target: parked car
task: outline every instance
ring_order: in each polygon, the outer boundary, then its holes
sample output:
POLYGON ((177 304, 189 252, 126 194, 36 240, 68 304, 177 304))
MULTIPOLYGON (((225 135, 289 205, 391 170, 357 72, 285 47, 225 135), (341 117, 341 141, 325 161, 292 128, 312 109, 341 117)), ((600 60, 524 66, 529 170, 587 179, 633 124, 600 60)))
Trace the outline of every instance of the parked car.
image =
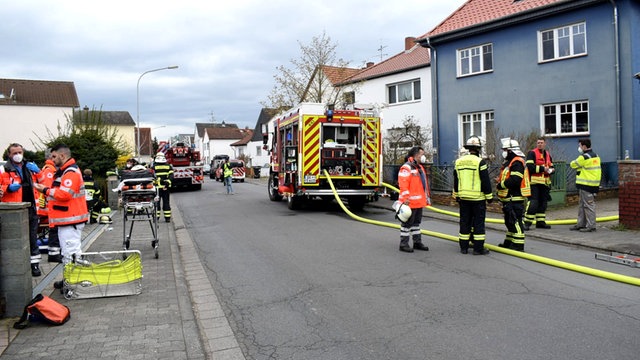
POLYGON ((211 166, 208 164, 204 164, 203 167, 203 174, 206 175, 210 174, 211 170, 211 166))

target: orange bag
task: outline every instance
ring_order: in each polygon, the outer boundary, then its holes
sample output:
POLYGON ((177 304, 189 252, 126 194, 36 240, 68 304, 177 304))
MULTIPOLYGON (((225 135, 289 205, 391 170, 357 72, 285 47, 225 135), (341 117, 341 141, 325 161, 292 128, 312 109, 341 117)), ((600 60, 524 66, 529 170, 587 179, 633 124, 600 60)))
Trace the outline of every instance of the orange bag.
POLYGON ((47 296, 38 293, 29 303, 25 308, 19 321, 12 326, 16 329, 23 329, 28 326, 29 320, 40 321, 53 325, 61 325, 67 322, 70 318, 70 311, 68 307, 47 296))

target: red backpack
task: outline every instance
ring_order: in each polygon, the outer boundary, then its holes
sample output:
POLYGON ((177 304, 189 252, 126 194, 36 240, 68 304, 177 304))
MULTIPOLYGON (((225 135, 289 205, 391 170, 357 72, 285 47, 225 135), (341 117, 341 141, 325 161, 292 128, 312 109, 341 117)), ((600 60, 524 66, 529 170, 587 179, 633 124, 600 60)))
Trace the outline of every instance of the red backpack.
POLYGON ((23 329, 27 327, 30 319, 47 323, 53 325, 61 325, 67 322, 70 318, 70 311, 67 306, 63 305, 51 298, 41 294, 39 294, 33 298, 25 308, 19 321, 12 326, 16 329, 23 329))

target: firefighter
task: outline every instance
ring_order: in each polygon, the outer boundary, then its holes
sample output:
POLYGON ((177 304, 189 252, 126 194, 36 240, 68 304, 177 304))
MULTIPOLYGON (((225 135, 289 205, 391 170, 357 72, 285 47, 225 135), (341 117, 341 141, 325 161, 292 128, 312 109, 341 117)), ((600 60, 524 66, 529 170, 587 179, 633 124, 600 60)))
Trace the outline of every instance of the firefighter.
POLYGON ((407 221, 401 223, 400 232, 400 240, 399 251, 412 253, 415 250, 429 251, 428 247, 422 243, 420 227, 424 207, 430 205, 429 187, 426 173, 422 165, 426 160, 423 148, 417 146, 410 149, 408 154, 406 163, 401 166, 398 176, 398 181, 400 192, 398 201, 407 205, 411 208, 411 215, 407 221), (413 249, 409 244, 410 237, 413 242, 413 249))
MULTIPOLYGON (((39 183, 46 187, 51 187, 57 170, 55 165, 51 157, 51 150, 47 149, 45 152, 45 162, 38 177, 38 183, 39 183)), ((60 245, 57 228, 48 228, 48 262, 62 263, 62 259, 60 245)), ((40 226, 49 225, 49 215, 46 197, 43 193, 39 193, 38 198, 38 207, 37 211, 41 221, 40 226)))
POLYGON ((536 228, 543 229, 548 229, 552 228, 546 222, 546 212, 548 200, 550 199, 550 190, 551 180, 550 175, 555 171, 550 152, 545 149, 546 145, 546 141, 544 137, 539 137, 536 142, 536 148, 528 152, 526 159, 526 164, 530 177, 531 196, 528 202, 524 223, 524 230, 529 230, 531 225, 535 223, 536 228))
POLYGON ((468 150, 468 154, 461 156, 455 163, 453 196, 459 204, 460 208, 459 241, 460 250, 462 254, 467 254, 471 238, 473 237, 473 255, 487 255, 490 250, 484 249, 485 233, 486 203, 491 203, 493 195, 487 164, 480 156, 482 144, 480 138, 472 135, 466 142, 464 147, 468 150))
POLYGON ((507 229, 505 240, 498 246, 524 252, 525 236, 523 228, 524 205, 526 197, 530 196, 530 190, 528 170, 525 165, 524 155, 515 139, 507 138, 501 139, 502 155, 504 160, 497 182, 497 196, 502 203, 505 225, 507 229))
POLYGON ((23 156, 24 152, 23 147, 19 144, 13 143, 7 148, 8 156, 8 160, 4 165, 4 170, 2 174, 0 182, 3 194, 2 199, 3 202, 25 202, 29 203, 28 214, 30 257, 30 263, 32 276, 36 277, 41 276, 41 272, 39 264, 41 259, 40 249, 37 243, 37 236, 39 224, 39 219, 37 214, 36 195, 33 187, 37 184, 37 174, 41 171, 35 163, 25 161, 23 156))
POLYGON ((92 175, 92 169, 85 169, 83 172, 83 179, 85 186, 85 190, 87 206, 88 210, 90 213, 90 223, 93 224, 98 222, 98 218, 102 215, 102 209, 106 207, 106 205, 103 200, 100 187, 96 184, 94 179, 92 175))
POLYGON ((170 188, 172 184, 173 176, 173 168, 171 164, 168 164, 164 153, 158 152, 156 155, 155 160, 152 166, 152 170, 154 171, 156 179, 156 185, 159 189, 159 193, 160 201, 158 205, 156 216, 159 218, 164 214, 165 222, 170 222, 171 218, 170 195, 170 188), (160 210, 160 202, 162 203, 162 213, 160 210))
POLYGON ((581 232, 591 232, 596 231, 596 218, 595 197, 599 190, 599 186, 601 181, 601 161, 599 157, 591 148, 591 140, 587 138, 578 140, 578 151, 580 155, 570 163, 571 168, 576 169, 576 184, 579 194, 579 203, 577 224, 569 229, 573 230, 577 230, 581 232))
POLYGON ((232 185, 233 179, 233 171, 231 166, 228 160, 225 160, 222 165, 222 167, 224 183, 226 187, 227 195, 231 194, 232 195, 234 194, 232 185))
MULTIPOLYGON (((41 184, 36 184, 36 189, 47 196, 49 216, 49 224, 50 228, 56 227, 60 238, 61 252, 64 264, 79 260, 82 251, 81 247, 82 231, 89 218, 89 214, 87 209, 85 191, 81 173, 75 161, 71 156, 71 151, 66 145, 60 144, 53 147, 51 151, 51 157, 57 169, 51 187, 47 187, 41 184)), ((61 288, 61 282, 55 282, 54 287, 61 288)))

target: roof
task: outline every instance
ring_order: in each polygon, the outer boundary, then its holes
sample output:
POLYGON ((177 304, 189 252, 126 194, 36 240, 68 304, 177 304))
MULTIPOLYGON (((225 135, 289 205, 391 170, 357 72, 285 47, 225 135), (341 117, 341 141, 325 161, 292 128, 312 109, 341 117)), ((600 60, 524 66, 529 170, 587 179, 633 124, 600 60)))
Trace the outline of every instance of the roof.
POLYGON ((244 132, 245 132, 244 137, 240 140, 229 145, 232 146, 239 146, 246 145, 250 142, 253 135, 253 130, 247 129, 245 129, 244 132))
POLYGON ((417 44, 415 44, 409 49, 395 55, 390 58, 362 70, 354 76, 346 80, 343 84, 353 83, 359 81, 372 79, 397 73, 413 70, 419 68, 430 66, 430 50, 417 44))
POLYGON ((223 121, 221 122, 223 123, 196 123, 196 129, 198 137, 204 137, 205 132, 207 128, 221 127, 238 128, 237 124, 230 123, 228 124, 223 121))
POLYGON ((469 0, 428 33, 419 37, 419 40, 457 31, 479 25, 493 22, 505 18, 524 13, 559 3, 568 3, 576 0, 469 0))
POLYGON ((266 108, 262 108, 255 127, 253 133, 253 137, 252 135, 251 141, 258 141, 263 142, 263 136, 261 126, 266 123, 280 112, 280 109, 266 108))
POLYGON ((225 127, 214 127, 210 128, 206 128, 206 132, 210 140, 235 140, 233 139, 239 140, 243 139, 246 135, 246 129, 242 129, 225 127))
POLYGON ((352 76, 356 75, 361 69, 350 68, 344 67, 339 67, 326 65, 322 65, 320 68, 331 83, 335 85, 343 81, 352 76))
POLYGON ((74 83, 66 81, 29 80, 17 79, 0 79, 0 94, 4 95, 0 97, 0 105, 58 106, 59 107, 68 107, 79 108, 79 102, 74 83))
MULTIPOLYGON (((92 119, 99 116, 100 121, 105 125, 122 126, 136 126, 136 123, 128 111, 114 111, 92 110, 80 110, 89 112, 88 118, 92 119)), ((88 117, 82 116, 83 119, 88 117)), ((76 111, 75 113, 77 114, 80 112, 76 111)))

